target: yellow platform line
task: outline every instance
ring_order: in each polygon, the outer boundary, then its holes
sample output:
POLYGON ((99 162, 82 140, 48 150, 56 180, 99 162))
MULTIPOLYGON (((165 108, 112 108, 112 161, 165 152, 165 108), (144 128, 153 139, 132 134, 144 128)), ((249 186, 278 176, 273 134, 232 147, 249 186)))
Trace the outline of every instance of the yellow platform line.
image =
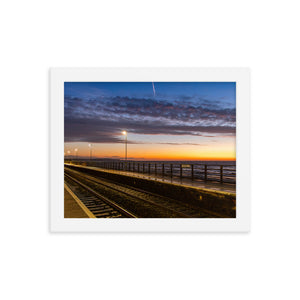
POLYGON ((96 217, 83 203, 72 191, 66 183, 64 183, 64 186, 66 190, 67 190, 77 203, 87 215, 90 218, 96 218, 96 217))

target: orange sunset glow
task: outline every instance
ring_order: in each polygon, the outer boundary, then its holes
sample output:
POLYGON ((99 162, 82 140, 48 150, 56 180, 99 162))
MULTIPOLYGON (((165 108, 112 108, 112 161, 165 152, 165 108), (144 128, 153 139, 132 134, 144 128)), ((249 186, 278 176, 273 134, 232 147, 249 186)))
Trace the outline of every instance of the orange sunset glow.
MULTIPOLYGON (((186 146, 166 147, 162 145, 140 145, 128 144, 128 159, 137 160, 192 160, 231 160, 229 161, 235 160, 235 149, 234 144, 224 144, 221 148, 219 144, 214 147, 208 147, 186 146)), ((124 159, 124 145, 120 144, 99 144, 101 145, 94 144, 92 150, 92 154, 93 158, 107 158, 124 159)), ((76 153, 74 149, 78 148, 78 156, 88 158, 90 154, 90 149, 86 143, 65 143, 65 152, 67 155, 70 150, 69 157, 75 157, 76 153)))

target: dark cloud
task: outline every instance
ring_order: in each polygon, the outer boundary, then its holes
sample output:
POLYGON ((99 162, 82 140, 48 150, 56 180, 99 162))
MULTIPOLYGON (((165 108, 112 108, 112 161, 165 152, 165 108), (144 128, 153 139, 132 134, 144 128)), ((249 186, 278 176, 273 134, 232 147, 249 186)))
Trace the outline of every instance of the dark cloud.
POLYGON ((170 101, 139 98, 117 97, 107 97, 98 99, 86 100, 75 98, 65 97, 65 117, 72 116, 89 117, 99 117, 106 118, 132 116, 140 118, 144 117, 157 118, 164 118, 173 121, 196 122, 194 121, 210 122, 214 121, 221 122, 229 122, 234 123, 236 114, 235 108, 224 108, 219 100, 215 102, 204 100, 198 102, 192 101, 170 101))
MULTIPOLYGON (((236 113, 234 108, 225 108, 220 101, 205 103, 206 100, 196 102, 188 99, 181 101, 176 100, 172 101, 139 98, 117 97, 106 97, 86 100, 79 98, 65 97, 65 142, 117 143, 124 142, 124 137, 120 135, 120 132, 125 129, 130 133, 152 135, 193 135, 198 136, 235 135, 235 127, 236 113)), ((129 143, 136 143, 133 140, 129 143)))

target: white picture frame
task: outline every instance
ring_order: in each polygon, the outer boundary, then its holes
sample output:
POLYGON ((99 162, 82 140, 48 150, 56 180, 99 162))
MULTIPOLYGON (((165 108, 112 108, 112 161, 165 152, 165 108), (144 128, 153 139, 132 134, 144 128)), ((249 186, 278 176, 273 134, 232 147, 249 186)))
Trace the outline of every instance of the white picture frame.
POLYGON ((250 72, 248 68, 52 68, 50 72, 50 232, 57 232, 248 232, 250 228, 250 72), (236 82, 236 170, 237 174, 236 183, 236 218, 218 218, 172 219, 168 218, 106 219, 84 218, 78 219, 64 218, 64 82, 105 82, 125 81, 144 82, 174 81, 224 82, 236 82))

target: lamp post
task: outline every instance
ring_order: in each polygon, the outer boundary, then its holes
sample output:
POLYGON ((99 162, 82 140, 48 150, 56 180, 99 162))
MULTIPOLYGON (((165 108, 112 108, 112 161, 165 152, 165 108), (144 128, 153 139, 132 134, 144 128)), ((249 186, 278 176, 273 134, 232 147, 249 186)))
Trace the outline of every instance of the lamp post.
POLYGON ((123 131, 122 133, 125 137, 125 170, 127 170, 127 131, 123 131))
POLYGON ((92 158, 92 144, 87 145, 89 146, 90 150, 90 161, 92 158))
POLYGON ((76 148, 74 149, 75 153, 75 157, 77 161, 78 155, 78 149, 76 148))

